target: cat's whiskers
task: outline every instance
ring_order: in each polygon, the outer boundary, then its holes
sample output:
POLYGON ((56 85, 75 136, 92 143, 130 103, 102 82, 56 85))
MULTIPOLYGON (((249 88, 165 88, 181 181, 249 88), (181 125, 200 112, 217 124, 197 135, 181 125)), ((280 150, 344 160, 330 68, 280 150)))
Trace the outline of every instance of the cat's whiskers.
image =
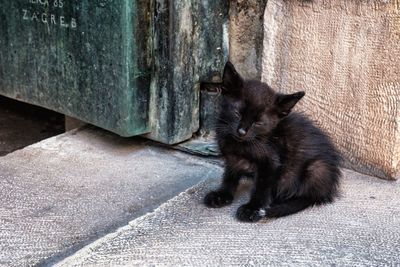
POLYGON ((254 152, 259 156, 260 156, 264 155, 266 151, 265 150, 262 143, 257 140, 258 139, 252 139, 254 140, 250 140, 250 144, 254 152))
POLYGON ((234 131, 234 128, 229 124, 224 124, 222 125, 220 124, 214 128, 218 133, 227 134, 232 133, 230 132, 234 131))

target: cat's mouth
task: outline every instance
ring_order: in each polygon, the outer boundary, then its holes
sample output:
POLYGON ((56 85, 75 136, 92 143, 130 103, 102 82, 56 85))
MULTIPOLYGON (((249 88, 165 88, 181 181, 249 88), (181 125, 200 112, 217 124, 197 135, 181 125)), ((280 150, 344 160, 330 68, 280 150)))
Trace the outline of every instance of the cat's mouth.
POLYGON ((243 142, 243 140, 238 136, 234 134, 231 135, 234 140, 238 142, 243 142))

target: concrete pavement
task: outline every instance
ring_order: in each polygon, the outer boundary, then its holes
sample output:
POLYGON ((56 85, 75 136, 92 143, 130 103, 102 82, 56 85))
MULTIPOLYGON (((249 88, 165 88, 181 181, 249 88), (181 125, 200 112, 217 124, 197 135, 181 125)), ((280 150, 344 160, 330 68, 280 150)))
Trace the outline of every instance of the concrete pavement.
POLYGON ((208 180, 190 189, 164 204, 155 211, 132 221, 128 225, 88 246, 69 258, 61 262, 56 266, 396 266, 400 265, 400 187, 399 183, 380 180, 351 171, 345 170, 342 188, 342 196, 335 204, 319 207, 315 207, 288 217, 255 224, 241 223, 233 218, 238 206, 247 200, 248 194, 242 194, 232 206, 220 209, 208 209, 202 203, 203 196, 219 183, 214 180, 208 180))
POLYGON ((151 210, 179 193, 205 179, 220 176, 221 168, 216 165, 178 151, 164 149, 142 139, 126 139, 96 128, 89 127, 81 130, 75 130, 40 142, 0 158, 0 266, 18 266, 49 265, 69 255, 84 246, 151 210))

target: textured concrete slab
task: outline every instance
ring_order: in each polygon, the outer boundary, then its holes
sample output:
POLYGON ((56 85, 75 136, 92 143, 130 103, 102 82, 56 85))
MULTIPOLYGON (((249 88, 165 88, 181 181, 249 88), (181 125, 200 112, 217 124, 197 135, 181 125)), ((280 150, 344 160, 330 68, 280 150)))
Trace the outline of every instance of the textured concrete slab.
POLYGON ((283 218, 255 224, 240 223, 234 219, 235 209, 249 197, 245 193, 232 206, 220 209, 208 209, 201 203, 205 193, 219 183, 215 180, 210 180, 190 189, 163 205, 154 212, 134 220, 128 225, 83 249, 76 254, 59 263, 58 266, 116 266, 120 265, 141 266, 354 266, 396 266, 400 264, 400 227, 400 184, 381 180, 345 170, 344 177, 342 198, 332 205, 312 208, 298 214, 283 218))
POLYGON ((220 176, 221 168, 178 151, 171 151, 153 146, 151 142, 134 139, 124 139, 104 131, 92 128, 76 130, 38 143, 0 158, 0 266, 29 266, 39 264, 49 264, 66 256, 92 241, 110 232, 158 206, 162 203, 200 181, 207 178, 220 176))

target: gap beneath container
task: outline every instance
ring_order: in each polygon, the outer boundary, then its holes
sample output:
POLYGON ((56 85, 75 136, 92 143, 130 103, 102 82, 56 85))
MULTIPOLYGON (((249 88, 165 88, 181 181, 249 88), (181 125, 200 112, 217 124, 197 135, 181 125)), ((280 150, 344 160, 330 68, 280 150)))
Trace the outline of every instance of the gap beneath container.
POLYGON ((59 113, 36 106, 17 101, 6 97, 0 96, 0 156, 3 156, 14 151, 48 138, 65 132, 65 122, 64 115, 59 113))

